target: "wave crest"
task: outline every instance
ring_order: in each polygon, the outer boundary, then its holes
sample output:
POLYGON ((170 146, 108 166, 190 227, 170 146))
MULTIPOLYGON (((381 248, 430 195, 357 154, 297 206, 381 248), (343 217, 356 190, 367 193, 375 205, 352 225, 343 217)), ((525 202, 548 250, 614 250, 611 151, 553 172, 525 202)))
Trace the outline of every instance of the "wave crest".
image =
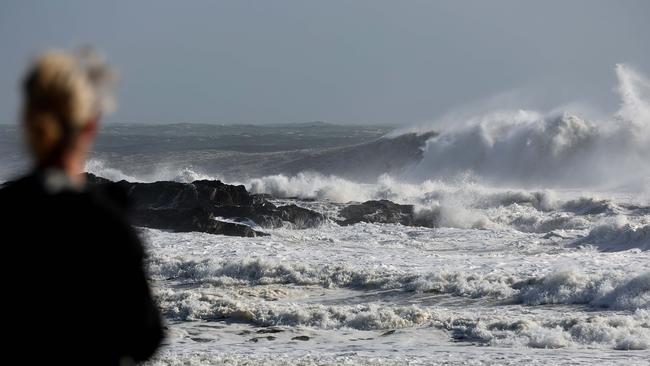
POLYGON ((255 286, 279 284, 292 284, 302 286, 318 285, 328 288, 347 288, 360 290, 399 289, 411 292, 445 294, 473 298, 483 298, 505 300, 528 305, 555 304, 585 304, 596 308, 623 309, 629 310, 650 308, 650 272, 633 277, 619 273, 587 274, 574 271, 555 272, 542 277, 518 278, 508 274, 487 274, 460 272, 439 271, 428 273, 410 273, 384 269, 358 269, 345 266, 330 266, 314 267, 276 263, 259 259, 246 259, 232 262, 209 260, 197 261, 167 260, 155 259, 149 264, 152 275, 159 280, 172 280, 187 284, 208 284, 221 287, 238 286, 255 286))
POLYGON ((572 246, 582 246, 587 245, 595 247, 602 251, 606 251, 610 252, 637 249, 643 251, 650 250, 650 225, 641 226, 630 224, 624 217, 620 216, 605 222, 591 229, 587 236, 574 242, 572 246))

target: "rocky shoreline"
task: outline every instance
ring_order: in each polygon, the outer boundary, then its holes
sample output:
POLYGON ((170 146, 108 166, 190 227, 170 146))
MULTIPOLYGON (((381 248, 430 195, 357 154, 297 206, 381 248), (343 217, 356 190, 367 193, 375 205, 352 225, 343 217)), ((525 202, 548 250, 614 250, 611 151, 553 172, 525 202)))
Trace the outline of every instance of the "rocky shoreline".
POLYGON ((261 195, 250 194, 243 185, 228 185, 219 181, 203 180, 186 183, 167 181, 148 183, 138 183, 123 181, 115 182, 87 173, 87 181, 90 188, 102 191, 104 195, 125 206, 132 223, 137 226, 182 232, 196 231, 217 234, 251 237, 269 235, 260 230, 267 228, 275 228, 286 226, 299 229, 319 226, 326 218, 319 213, 293 205, 276 206, 261 195))
MULTIPOLYGON (((149 183, 140 183, 124 181, 114 182, 86 172, 87 181, 90 188, 99 191, 124 207, 132 223, 137 226, 180 232, 189 232, 193 231, 225 235, 249 237, 270 235, 262 230, 284 227, 295 229, 315 228, 330 219, 318 212, 292 204, 277 206, 269 200, 270 196, 249 193, 243 185, 231 185, 215 180, 198 180, 191 183, 164 181, 149 183)), ((432 226, 433 221, 419 218, 414 214, 413 206, 397 204, 387 200, 347 204, 339 213, 340 219, 332 220, 340 225, 352 225, 360 222, 379 223, 396 223, 408 226, 432 226)))

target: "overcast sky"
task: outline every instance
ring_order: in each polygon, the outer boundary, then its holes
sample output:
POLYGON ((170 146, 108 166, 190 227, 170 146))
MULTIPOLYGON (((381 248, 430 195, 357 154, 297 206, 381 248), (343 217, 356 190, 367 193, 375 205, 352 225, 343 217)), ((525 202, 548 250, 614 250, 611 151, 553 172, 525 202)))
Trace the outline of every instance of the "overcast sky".
POLYGON ((521 107, 549 108, 568 101, 589 101, 605 109, 616 109, 614 64, 624 62, 647 74, 650 70, 650 1, 639 0, 447 1, 129 1, 1 1, 0 6, 0 121, 13 122, 16 118, 18 80, 28 60, 44 48, 94 44, 120 69, 119 109, 109 121, 153 123, 190 122, 251 123, 277 123, 321 120, 338 123, 379 123, 406 124, 430 120, 459 105, 518 89, 536 95, 521 107))

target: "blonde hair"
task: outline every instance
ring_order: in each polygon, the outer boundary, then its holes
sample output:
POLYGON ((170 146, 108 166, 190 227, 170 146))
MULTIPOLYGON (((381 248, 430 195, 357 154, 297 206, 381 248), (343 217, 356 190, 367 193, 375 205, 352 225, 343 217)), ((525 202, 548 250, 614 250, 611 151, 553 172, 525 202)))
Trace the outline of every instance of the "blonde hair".
POLYGON ((23 85, 23 117, 28 144, 38 164, 47 164, 50 160, 58 158, 81 128, 90 121, 97 118, 102 113, 108 112, 112 106, 111 91, 115 75, 90 49, 84 49, 76 53, 69 53, 62 51, 48 51, 37 57, 27 72, 23 85))

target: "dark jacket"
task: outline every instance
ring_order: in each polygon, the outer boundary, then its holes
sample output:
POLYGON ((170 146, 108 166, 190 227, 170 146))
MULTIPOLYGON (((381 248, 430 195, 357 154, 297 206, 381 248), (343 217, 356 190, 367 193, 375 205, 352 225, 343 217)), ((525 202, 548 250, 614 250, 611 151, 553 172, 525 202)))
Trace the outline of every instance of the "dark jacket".
POLYGON ((143 268, 143 247, 133 228, 126 222, 124 208, 102 192, 74 189, 60 172, 37 172, 19 180, 4 184, 0 190, 0 239, 2 250, 2 326, 5 359, 13 359, 14 354, 20 364, 118 364, 127 360, 141 361, 151 356, 160 343, 163 336, 160 315, 153 301, 143 268))

